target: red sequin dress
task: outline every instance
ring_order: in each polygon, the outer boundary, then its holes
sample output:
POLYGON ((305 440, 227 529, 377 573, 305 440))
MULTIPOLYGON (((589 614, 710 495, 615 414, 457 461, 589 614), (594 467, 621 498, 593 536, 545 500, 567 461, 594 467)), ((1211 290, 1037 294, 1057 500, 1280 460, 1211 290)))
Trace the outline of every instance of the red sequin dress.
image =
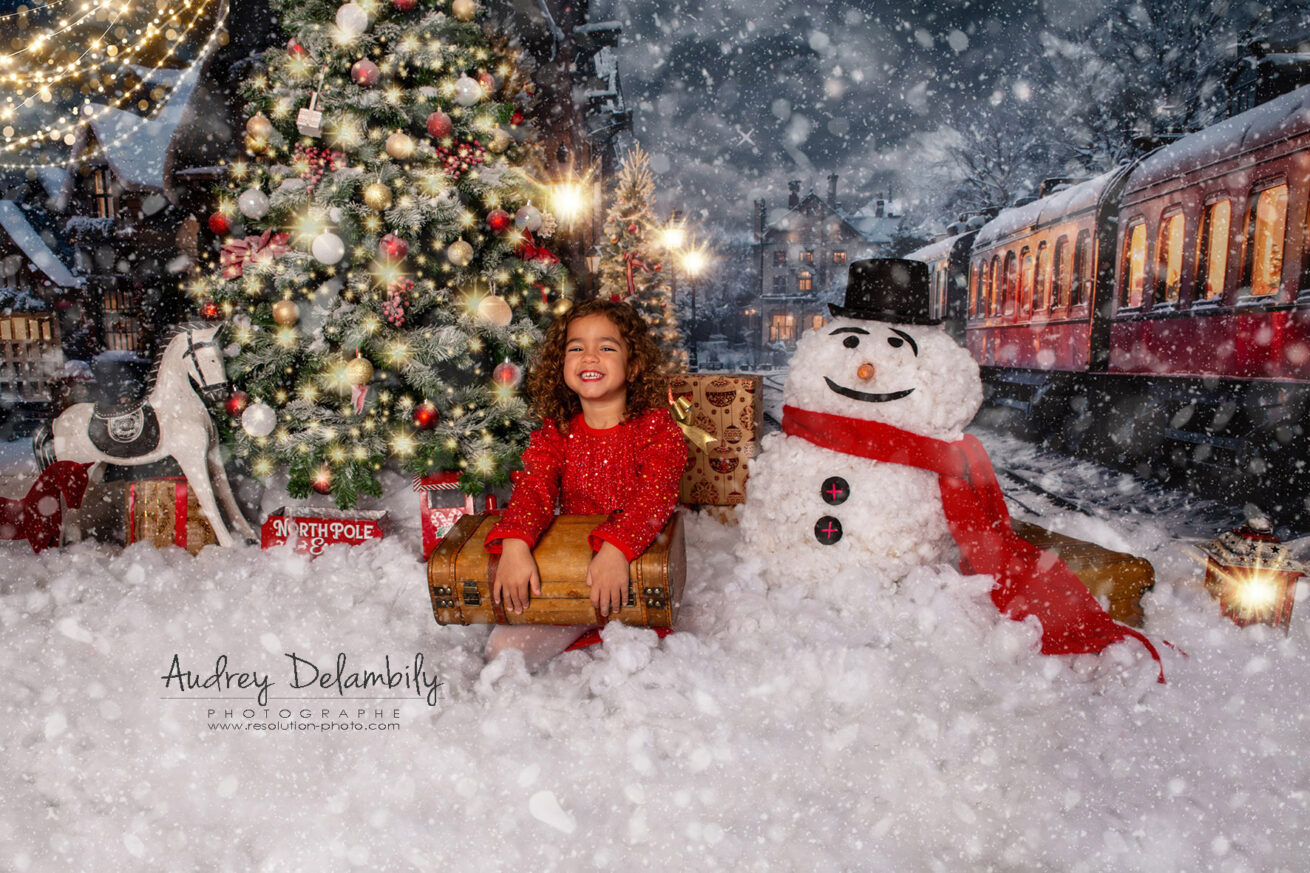
POLYGON ((523 471, 512 474, 513 492, 502 520, 489 532, 484 546, 491 553, 501 552, 503 538, 519 538, 534 547, 555 516, 557 504, 563 514, 604 514, 608 518, 591 532, 589 539, 594 552, 605 542, 612 543, 632 562, 655 540, 674 511, 687 454, 684 437, 667 409, 651 409, 635 419, 601 431, 587 426, 581 413, 573 419, 565 436, 551 419, 531 434, 529 445, 522 455, 523 471))

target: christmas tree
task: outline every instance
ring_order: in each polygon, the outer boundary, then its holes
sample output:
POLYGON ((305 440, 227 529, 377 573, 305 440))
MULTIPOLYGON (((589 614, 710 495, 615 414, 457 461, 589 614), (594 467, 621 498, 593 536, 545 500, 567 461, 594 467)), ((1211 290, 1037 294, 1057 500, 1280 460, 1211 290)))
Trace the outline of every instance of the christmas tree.
POLYGON ((675 370, 685 370, 687 359, 673 306, 672 294, 657 256, 662 227, 653 214, 651 206, 654 183, 647 156, 638 145, 626 154, 615 185, 614 201, 607 213, 604 229, 606 241, 602 246, 600 280, 603 291, 631 303, 650 325, 652 334, 675 370))
POLYGON ((534 149, 523 115, 530 112, 531 88, 518 51, 484 25, 476 0, 401 0, 337 6, 317 0, 272 0, 290 42, 264 52, 263 67, 241 85, 247 113, 245 157, 232 163, 209 229, 224 237, 220 259, 190 289, 205 315, 229 320, 229 375, 239 390, 229 402, 225 440, 260 478, 286 465, 291 495, 302 498, 313 487, 349 508, 360 494, 380 494, 377 472, 391 458, 411 472, 461 471, 461 486, 470 492, 505 481, 526 442, 528 407, 518 393, 523 364, 555 311, 567 305, 567 275, 535 238, 551 235, 555 219, 532 204, 545 196, 529 179, 534 149))

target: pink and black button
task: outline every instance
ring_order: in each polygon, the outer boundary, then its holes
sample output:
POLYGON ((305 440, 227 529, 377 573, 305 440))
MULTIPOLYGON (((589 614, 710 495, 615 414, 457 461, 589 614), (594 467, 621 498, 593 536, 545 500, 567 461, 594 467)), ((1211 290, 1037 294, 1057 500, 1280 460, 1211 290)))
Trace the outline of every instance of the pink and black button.
POLYGON ((814 530, 816 539, 823 545, 833 545, 841 539, 843 533, 840 521, 832 516, 824 516, 816 522, 814 530))
POLYGON ((835 476, 824 480, 821 487, 821 497, 828 505, 838 505, 845 502, 850 495, 849 485, 843 478, 835 476))

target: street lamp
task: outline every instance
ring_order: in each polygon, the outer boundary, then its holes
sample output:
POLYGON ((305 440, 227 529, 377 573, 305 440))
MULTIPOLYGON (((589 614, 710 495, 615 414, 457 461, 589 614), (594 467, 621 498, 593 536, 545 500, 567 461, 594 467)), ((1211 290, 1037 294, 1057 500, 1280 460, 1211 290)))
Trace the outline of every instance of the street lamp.
POLYGON ((697 350, 695 332, 697 325, 696 307, 697 301, 697 278, 703 271, 708 263, 708 259, 705 252, 702 248, 688 248, 682 253, 681 264, 683 270, 691 281, 691 332, 688 361, 689 370, 695 373, 698 369, 697 350))

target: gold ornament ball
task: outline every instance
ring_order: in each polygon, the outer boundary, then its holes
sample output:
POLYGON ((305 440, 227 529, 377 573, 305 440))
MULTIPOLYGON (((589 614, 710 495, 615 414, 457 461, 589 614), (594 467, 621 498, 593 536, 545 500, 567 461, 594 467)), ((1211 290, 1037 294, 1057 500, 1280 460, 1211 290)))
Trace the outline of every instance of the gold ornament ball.
POLYGON ((403 160, 410 158, 415 150, 414 140, 408 135, 402 132, 395 132, 388 137, 385 143, 385 149, 388 155, 394 159, 403 160))
POLYGON ((300 315, 299 306, 293 301, 284 299, 276 302, 272 308, 272 314, 275 322, 284 326, 291 326, 298 322, 300 315))
POLYGON ((475 0, 453 0, 451 10, 454 17, 460 21, 465 22, 471 21, 474 17, 476 13, 476 5, 475 0))
POLYGON ((477 309, 478 318, 500 327, 508 326, 512 322, 513 314, 510 305, 500 296, 492 294, 479 301, 477 309))
POLYGON ((367 384, 373 379, 374 367, 368 359, 361 357, 357 357, 350 360, 346 366, 346 375, 350 384, 356 386, 362 386, 367 384))
POLYGON ((493 132, 491 140, 488 144, 488 149, 494 153, 502 153, 508 148, 511 143, 511 137, 503 128, 497 127, 493 132))
POLYGON ((245 146, 248 151, 256 154, 264 152, 268 147, 268 141, 264 138, 251 135, 245 136, 245 146))
POLYGON ((381 182, 375 182, 366 186, 363 192, 364 201, 372 210, 381 211, 388 209, 392 204, 392 193, 390 187, 381 182))
POLYGON ((448 248, 446 253, 450 262, 456 266, 462 267, 468 265, 471 261, 473 257, 473 249, 471 245, 462 239, 460 239, 451 244, 448 248))
POLYGON ((249 135, 266 141, 272 136, 274 129, 272 124, 268 118, 261 113, 259 113, 249 119, 246 125, 246 130, 249 135))

